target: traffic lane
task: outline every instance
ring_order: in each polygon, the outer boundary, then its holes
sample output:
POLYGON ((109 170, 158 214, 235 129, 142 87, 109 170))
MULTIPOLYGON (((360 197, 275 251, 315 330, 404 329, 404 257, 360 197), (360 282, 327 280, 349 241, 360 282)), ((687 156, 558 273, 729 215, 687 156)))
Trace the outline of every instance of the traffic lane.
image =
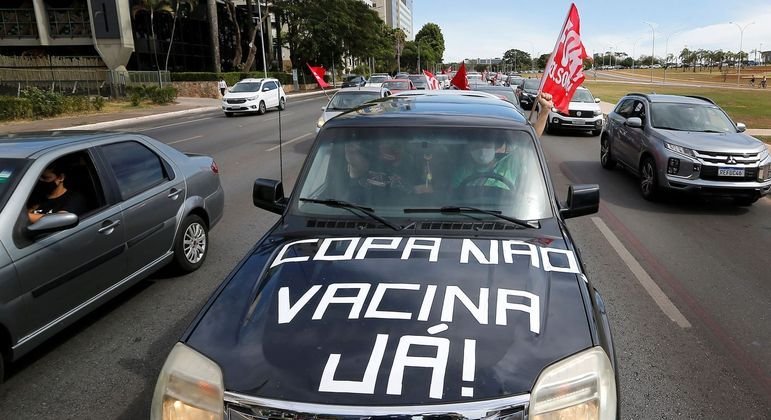
MULTIPOLYGON (((620 366, 623 417, 713 418, 724 412, 724 417, 747 418, 768 416, 769 408, 768 396, 757 383, 763 381, 757 367, 766 355, 746 351, 747 345, 739 352, 732 343, 739 340, 734 329, 729 336, 722 325, 715 326, 716 313, 733 311, 738 305, 728 301, 729 308, 705 308, 691 293, 690 287, 675 293, 659 273, 661 264, 658 257, 681 251, 676 249, 679 243, 668 241, 667 235, 676 235, 680 228, 670 225, 665 213, 650 211, 646 205, 655 207, 656 203, 641 202, 636 210, 632 205, 639 194, 636 189, 623 185, 628 182, 620 171, 594 173, 593 164, 598 167, 599 145, 597 136, 544 136, 543 145, 559 197, 564 198, 567 185, 573 183, 600 183, 602 201, 600 216, 607 223, 691 324, 693 328, 683 329, 666 316, 601 233, 592 217, 572 219, 568 222, 592 281, 604 296, 609 309, 620 366), (652 243, 637 238, 641 232, 654 236, 660 234, 666 238, 652 243), (648 250, 643 259, 638 251, 641 247, 648 250), (628 202, 625 207, 616 206, 614 202, 628 202), (736 407, 742 407, 743 415, 735 412, 736 407), (688 304, 683 304, 683 295, 687 298, 688 304), (670 407, 677 407, 679 411, 670 411, 670 407)), ((690 257, 662 270, 677 273, 676 282, 671 274, 668 280, 679 284, 682 272, 690 276, 693 271, 708 271, 727 263, 710 255, 719 251, 698 249, 690 257)), ((698 285, 700 290, 723 286, 721 279, 708 274, 698 285)), ((768 329, 768 325, 749 319, 741 327, 740 337, 756 328, 768 329)), ((699 225, 701 215, 689 218, 685 209, 676 219, 685 224, 699 225)), ((766 306, 742 308, 754 313, 762 311, 766 306)), ((765 260, 759 260, 753 266, 763 266, 765 260)))
MULTIPOLYGON (((155 381, 168 352, 212 292, 258 239, 279 217, 255 208, 251 202, 251 188, 255 176, 278 178, 278 151, 267 153, 263 151, 268 145, 253 145, 255 133, 262 132, 268 135, 272 128, 254 118, 255 129, 234 130, 232 122, 241 118, 220 118, 209 120, 190 119, 189 123, 160 129, 150 135, 170 142, 192 129, 208 138, 202 144, 180 143, 177 148, 186 152, 194 151, 214 155, 221 168, 220 178, 226 193, 225 217, 210 233, 210 250, 205 264, 195 273, 178 277, 164 272, 153 275, 40 347, 14 365, 5 385, 0 387, 0 411, 13 414, 14 418, 48 418, 54 409, 58 416, 69 418, 134 418, 147 417, 155 381)), ((284 172, 289 191, 311 142, 295 142, 284 149, 284 172)), ((297 118, 292 129, 312 133, 320 104, 304 110, 307 121, 297 118)), ((158 127, 169 123, 158 121, 158 127)))
POLYGON ((740 207, 725 199, 704 199, 682 194, 668 194, 658 202, 652 203, 643 199, 638 192, 636 177, 621 169, 606 171, 599 164, 599 139, 588 137, 554 137, 555 153, 564 171, 574 174, 581 182, 599 183, 605 209, 627 228, 637 244, 636 249, 638 259, 649 260, 650 268, 657 272, 668 295, 675 295, 699 318, 722 347, 734 354, 760 385, 768 387, 771 373, 771 353, 767 350, 771 340, 771 323, 767 322, 771 305, 771 288, 768 284, 767 250, 771 247, 771 201, 766 196, 750 207, 740 207))

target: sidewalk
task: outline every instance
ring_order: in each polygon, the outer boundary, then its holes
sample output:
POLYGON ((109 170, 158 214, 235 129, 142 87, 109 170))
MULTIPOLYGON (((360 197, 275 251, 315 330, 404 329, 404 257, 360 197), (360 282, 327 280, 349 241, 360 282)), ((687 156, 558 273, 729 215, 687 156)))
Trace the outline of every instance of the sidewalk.
MULTIPOLYGON (((0 123, 0 135, 11 133, 16 133, 38 131, 83 129, 98 130, 145 121, 168 118, 184 115, 206 112, 220 109, 221 99, 179 97, 174 104, 131 109, 115 112, 67 116, 37 120, 0 123)), ((297 98, 324 94, 320 91, 287 94, 287 98, 297 98)), ((336 91, 331 89, 327 93, 336 91)))

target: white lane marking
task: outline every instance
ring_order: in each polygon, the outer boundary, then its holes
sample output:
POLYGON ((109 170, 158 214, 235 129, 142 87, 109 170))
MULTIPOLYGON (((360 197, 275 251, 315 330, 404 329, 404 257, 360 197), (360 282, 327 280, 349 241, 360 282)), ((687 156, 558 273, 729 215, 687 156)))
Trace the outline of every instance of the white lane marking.
POLYGON ((167 143, 165 144, 170 145, 180 143, 196 139, 201 138, 204 136, 202 135, 197 135, 199 136, 195 136, 167 143))
POLYGON ((689 322, 654 281, 616 236, 608 227, 602 219, 598 217, 592 217, 591 219, 606 239, 614 249, 643 287, 662 311, 667 316, 681 328, 690 328, 691 324, 689 322))
POLYGON ((175 126, 185 124, 201 121, 216 118, 214 117, 208 117, 206 118, 202 118, 194 119, 187 121, 178 122, 149 128, 138 130, 140 132, 155 130, 163 128, 175 126))
MULTIPOLYGON (((302 135, 283 143, 282 146, 286 146, 293 143, 301 140, 313 134, 311 133, 307 133, 302 135)), ((278 149, 280 145, 277 145, 265 150, 268 152, 270 152, 278 149)))

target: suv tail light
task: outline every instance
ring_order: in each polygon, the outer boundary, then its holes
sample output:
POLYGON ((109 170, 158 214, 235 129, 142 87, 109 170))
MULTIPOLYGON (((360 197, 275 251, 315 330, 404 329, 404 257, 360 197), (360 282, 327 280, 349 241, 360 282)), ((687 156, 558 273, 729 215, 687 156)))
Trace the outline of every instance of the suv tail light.
POLYGON ((212 161, 211 165, 210 166, 211 171, 215 174, 217 174, 219 173, 219 169, 218 166, 215 161, 212 161))

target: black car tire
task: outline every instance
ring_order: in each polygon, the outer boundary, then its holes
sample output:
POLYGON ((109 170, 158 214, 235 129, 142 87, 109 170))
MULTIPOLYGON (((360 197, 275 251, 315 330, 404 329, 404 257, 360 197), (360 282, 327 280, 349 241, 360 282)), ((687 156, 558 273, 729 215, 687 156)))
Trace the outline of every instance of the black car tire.
POLYGON ((260 115, 264 115, 266 112, 266 106, 263 100, 259 104, 258 114, 260 115))
POLYGON ((606 136, 601 137, 601 143, 600 162, 603 168, 610 170, 615 169, 617 161, 612 156, 610 140, 608 135, 604 135, 606 136))
POLYGON ((226 112, 225 115, 225 116, 229 118, 235 116, 233 115, 235 114, 226 112))
POLYGON ((756 202, 759 198, 760 197, 751 196, 747 197, 734 197, 733 200, 735 204, 739 206, 746 207, 750 206, 756 202))
POLYGON ((286 102, 284 98, 281 98, 279 104, 278 109, 284 111, 286 107, 286 102))
POLYGON ((640 190, 642 195, 646 200, 653 201, 657 199, 659 193, 656 164, 651 157, 645 157, 640 166, 640 190))
POLYGON ((555 129, 553 125, 549 122, 547 121, 545 129, 545 132, 548 134, 553 134, 555 133, 555 129))
POLYGON ((208 237, 208 229, 202 218, 196 215, 192 214, 184 219, 180 227, 174 242, 174 265, 178 272, 187 273, 197 270, 204 262, 208 253, 209 244, 208 237))
MULTIPOLYGON (((5 375, 5 359, 1 351, 0 354, 0 383, 1 385, 4 381, 5 375)), ((1 343, 0 343, 1 346, 3 344, 1 343)))

